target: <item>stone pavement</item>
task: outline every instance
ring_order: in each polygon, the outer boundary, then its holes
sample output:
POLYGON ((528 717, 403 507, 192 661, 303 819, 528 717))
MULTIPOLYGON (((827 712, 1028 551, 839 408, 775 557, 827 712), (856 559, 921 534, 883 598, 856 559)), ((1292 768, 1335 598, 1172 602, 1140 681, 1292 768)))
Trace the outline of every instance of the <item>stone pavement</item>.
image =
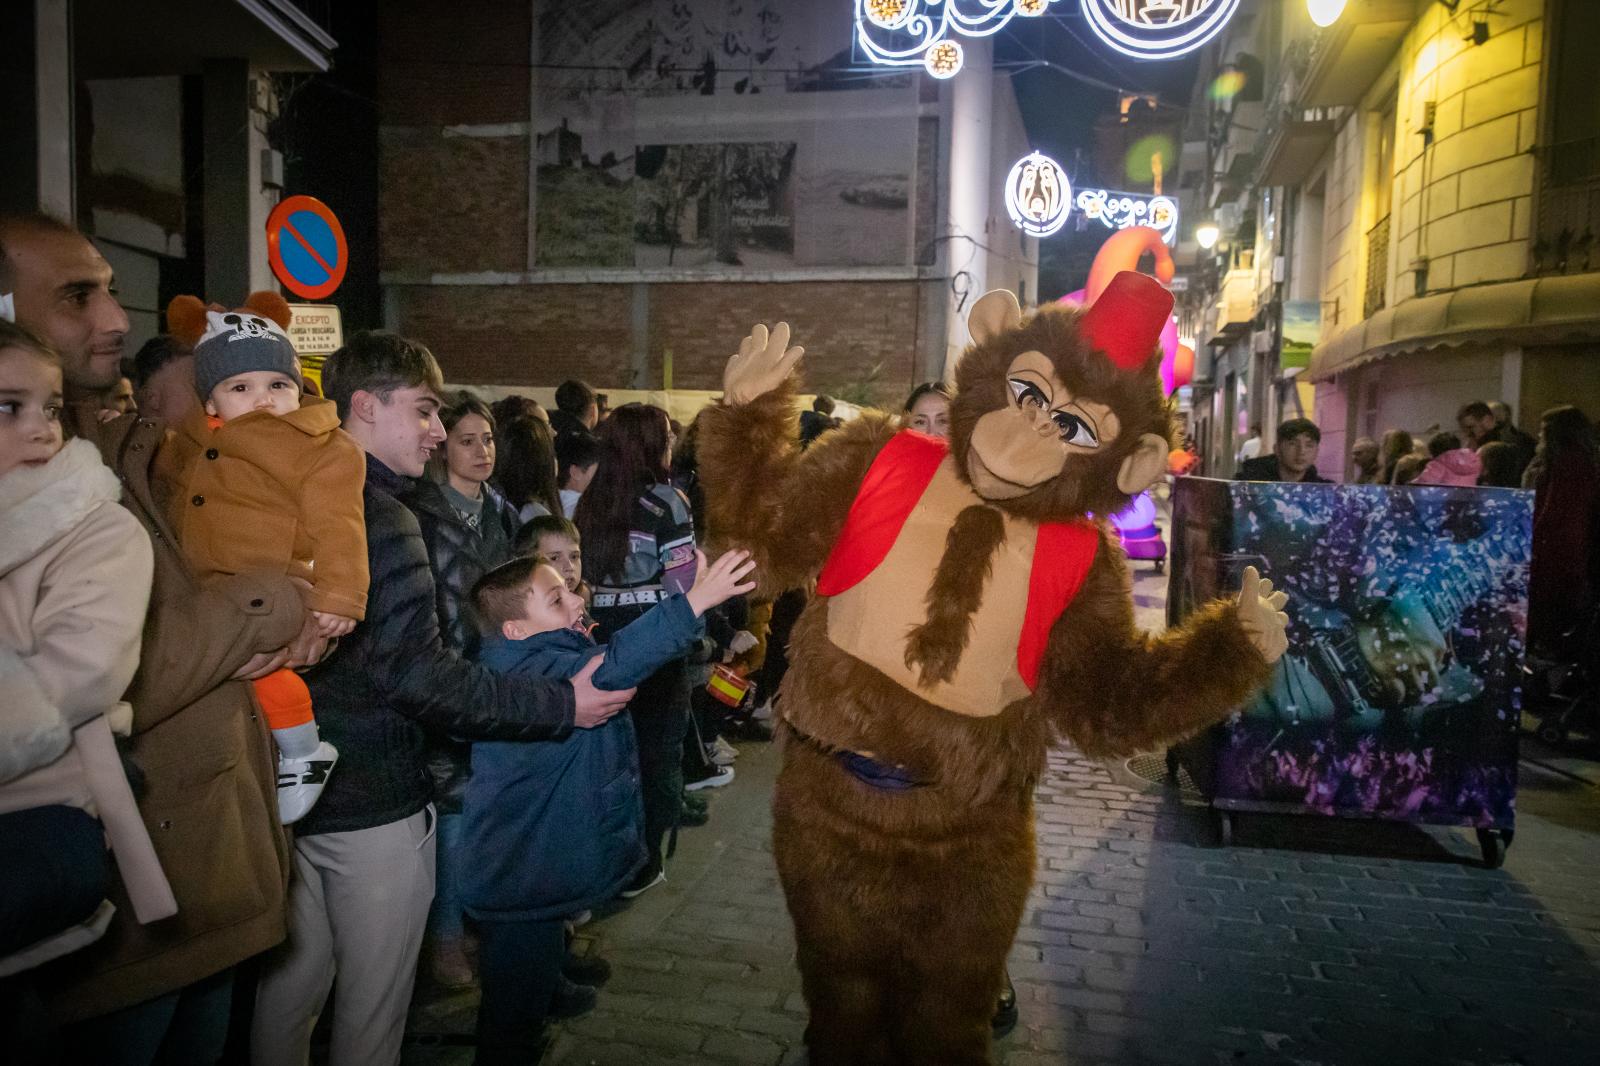
MULTIPOLYGON (((1523 764, 1517 835, 1501 870, 1483 870, 1473 838, 1463 831, 1263 815, 1241 815, 1233 848, 1220 848, 1211 814, 1176 787, 1149 783, 1120 765, 1098 765, 1067 749, 1053 752, 1038 791, 1039 876, 1010 961, 1022 1011, 1019 1027, 997 1045, 997 1060, 1010 1066, 1147 1063, 1330 1066, 1419 1063, 1548 1066, 1600 1063, 1600 790, 1568 772, 1554 754, 1529 748, 1523 764)), ((601 951, 617 969, 594 1013, 563 1025, 549 1061, 570 1066, 704 1063, 799 1064, 805 1014, 792 961, 793 939, 770 857, 768 800, 778 755, 769 745, 743 744, 735 782, 714 796, 711 825, 684 832, 666 884, 580 930, 584 949, 601 951)), ((471 1032, 472 996, 440 997, 422 991, 405 1060, 411 1066, 469 1063, 471 1049, 421 1034, 471 1032)), ((1142 621, 1158 626, 1163 581, 1143 566, 1135 580, 1142 621)))

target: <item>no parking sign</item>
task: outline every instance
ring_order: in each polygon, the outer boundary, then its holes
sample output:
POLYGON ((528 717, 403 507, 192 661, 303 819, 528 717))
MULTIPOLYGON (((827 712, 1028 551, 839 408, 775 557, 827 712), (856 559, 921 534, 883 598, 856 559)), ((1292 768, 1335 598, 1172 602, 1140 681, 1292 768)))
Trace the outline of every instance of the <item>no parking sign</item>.
POLYGON ((342 226, 332 210, 318 199, 298 194, 281 201, 269 215, 266 228, 270 267, 278 280, 293 293, 307 300, 323 300, 336 290, 344 278, 348 265, 348 250, 342 226))

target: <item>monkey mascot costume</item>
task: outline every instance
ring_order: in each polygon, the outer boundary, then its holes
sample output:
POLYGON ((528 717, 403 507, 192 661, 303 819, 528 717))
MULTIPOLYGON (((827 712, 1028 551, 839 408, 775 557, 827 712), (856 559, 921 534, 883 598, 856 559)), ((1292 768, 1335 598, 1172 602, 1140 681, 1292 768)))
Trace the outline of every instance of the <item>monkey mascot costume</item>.
POLYGON ((1217 602, 1159 638, 1135 629, 1124 558, 1102 522, 1165 472, 1172 430, 1158 378, 1158 337, 1172 307, 1171 295, 1148 276, 1124 271, 1087 311, 1047 306, 1025 320, 1012 293, 995 290, 976 302, 968 322, 974 341, 957 368, 950 441, 897 429, 893 419, 871 411, 798 452, 789 328, 757 326, 727 365, 724 402, 705 411, 698 444, 711 528, 719 540, 754 551, 764 592, 817 582, 816 593, 794 630, 781 695, 783 762, 774 797, 774 852, 797 938, 798 962, 811 1017, 806 1036, 811 1064, 988 1064, 991 1020, 1035 868, 1032 793, 1054 737, 1064 736, 1092 757, 1129 755, 1219 721, 1261 684, 1285 646, 1283 597, 1249 570, 1237 602, 1217 602))

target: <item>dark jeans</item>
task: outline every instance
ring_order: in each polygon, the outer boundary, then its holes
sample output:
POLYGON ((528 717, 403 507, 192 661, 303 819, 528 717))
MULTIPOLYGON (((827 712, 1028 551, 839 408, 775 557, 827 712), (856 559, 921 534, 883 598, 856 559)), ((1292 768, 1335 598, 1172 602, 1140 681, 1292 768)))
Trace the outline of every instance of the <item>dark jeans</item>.
POLYGON ((566 952, 565 927, 561 918, 547 921, 480 921, 477 926, 480 940, 479 971, 481 997, 477 1021, 477 1066, 521 1066, 534 1060, 543 1035, 549 1009, 559 983, 566 952))
POLYGON ((0 892, 0 956, 9 955, 90 918, 105 897, 110 868, 102 823, 79 808, 60 804, 0 814, 0 871, 4 871, 5 890, 0 892))
POLYGON ((792 589, 784 592, 774 601, 769 626, 765 659, 756 679, 759 686, 758 699, 765 701, 776 697, 789 663, 787 651, 793 628, 808 603, 807 593, 801 589, 792 589))
POLYGON ((637 737, 644 816, 644 841, 651 869, 658 869, 662 859, 662 847, 666 834, 678 823, 684 782, 682 762, 684 739, 688 724, 688 678, 684 664, 678 661, 658 672, 639 686, 637 693, 629 705, 637 737))
POLYGON ((94 1063, 98 1066, 212 1066, 221 1061, 228 1031, 235 971, 231 968, 161 997, 68 1027, 63 1034, 64 1062, 94 1063))

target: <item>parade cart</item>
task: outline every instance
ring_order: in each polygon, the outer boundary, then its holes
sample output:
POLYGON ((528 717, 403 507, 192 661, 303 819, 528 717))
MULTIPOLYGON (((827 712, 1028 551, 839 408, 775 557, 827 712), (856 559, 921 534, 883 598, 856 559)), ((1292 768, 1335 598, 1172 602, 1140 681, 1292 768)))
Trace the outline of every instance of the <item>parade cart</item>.
POLYGON ((1236 813, 1255 811, 1376 819, 1474 828, 1487 866, 1499 866, 1513 833, 1531 533, 1532 492, 1499 489, 1236 482, 1180 477, 1173 495, 1169 622, 1179 622, 1198 605, 1237 588, 1243 569, 1251 564, 1288 595, 1289 648, 1261 693, 1225 723, 1168 753, 1169 771, 1186 770, 1217 815, 1222 842, 1231 843, 1236 813))

